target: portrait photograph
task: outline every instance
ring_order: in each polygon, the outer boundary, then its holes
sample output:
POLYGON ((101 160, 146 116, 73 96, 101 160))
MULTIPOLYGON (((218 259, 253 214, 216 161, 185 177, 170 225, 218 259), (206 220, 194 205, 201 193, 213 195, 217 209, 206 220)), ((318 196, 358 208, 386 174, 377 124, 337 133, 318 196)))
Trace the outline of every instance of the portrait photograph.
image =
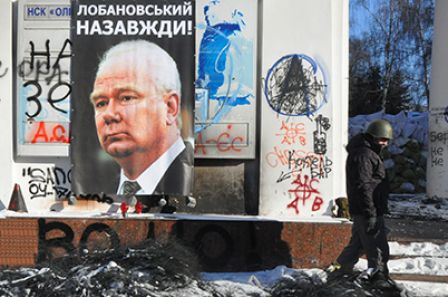
POLYGON ((194 6, 184 14, 155 15, 151 9, 169 4, 178 5, 184 4, 178 1, 135 1, 127 7, 128 1, 118 1, 77 1, 72 7, 73 11, 71 37, 74 55, 71 61, 72 94, 71 99, 71 131, 70 154, 72 165, 72 189, 76 194, 147 195, 190 195, 192 191, 194 155, 193 117, 194 95, 194 31, 187 28, 194 28, 194 6), (140 16, 136 12, 136 7, 143 8, 140 16), (117 6, 126 8, 116 12, 117 6))

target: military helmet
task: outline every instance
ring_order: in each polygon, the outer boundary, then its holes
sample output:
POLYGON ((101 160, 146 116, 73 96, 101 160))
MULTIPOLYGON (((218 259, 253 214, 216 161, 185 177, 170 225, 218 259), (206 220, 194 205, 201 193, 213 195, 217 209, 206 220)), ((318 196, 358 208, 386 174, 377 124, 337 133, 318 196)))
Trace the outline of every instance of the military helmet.
POLYGON ((381 119, 377 120, 375 120, 371 122, 368 126, 366 133, 367 133, 374 137, 379 138, 385 138, 391 140, 393 137, 393 129, 391 125, 388 121, 381 119))

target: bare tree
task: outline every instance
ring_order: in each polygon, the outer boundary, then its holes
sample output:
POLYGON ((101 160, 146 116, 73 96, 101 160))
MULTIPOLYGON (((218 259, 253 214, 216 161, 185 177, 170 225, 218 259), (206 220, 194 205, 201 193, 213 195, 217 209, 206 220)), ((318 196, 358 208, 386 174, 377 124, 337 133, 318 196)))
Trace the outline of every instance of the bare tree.
MULTIPOLYGON (((392 88, 397 84, 393 82, 399 72, 404 84, 408 85, 416 106, 421 106, 428 102, 431 60, 431 44, 433 28, 434 6, 434 0, 352 0, 351 5, 357 6, 365 11, 368 20, 368 26, 364 34, 356 38, 355 42, 363 44, 352 48, 367 48, 371 58, 358 59, 361 52, 350 54, 350 70, 360 67, 355 63, 369 61, 371 67, 379 65, 382 82, 380 95, 381 107, 384 112, 392 88)), ((351 26, 358 25, 352 21, 351 26)))
POLYGON ((403 29, 408 41, 412 45, 412 49, 415 53, 415 71, 413 72, 414 76, 408 79, 414 82, 413 84, 415 91, 419 96, 416 103, 417 107, 424 105, 429 102, 431 63, 431 54, 434 18, 434 0, 408 0, 403 7, 402 14, 403 29))

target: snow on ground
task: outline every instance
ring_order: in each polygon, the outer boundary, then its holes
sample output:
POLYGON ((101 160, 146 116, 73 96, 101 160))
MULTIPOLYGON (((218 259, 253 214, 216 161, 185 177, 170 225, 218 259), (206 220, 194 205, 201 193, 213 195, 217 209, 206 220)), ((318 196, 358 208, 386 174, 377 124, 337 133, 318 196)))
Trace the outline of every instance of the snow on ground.
MULTIPOLYGON (((252 272, 230 273, 201 273, 202 279, 213 283, 219 287, 221 292, 241 292, 230 296, 270 296, 268 295, 251 295, 251 292, 257 291, 261 287, 270 287, 281 279, 298 273, 303 272, 311 277, 320 278, 323 282, 327 282, 327 275, 323 270, 317 269, 291 269, 283 266, 279 266, 271 270, 252 272), (247 290, 245 295, 240 293, 245 290, 247 290)), ((435 265, 423 262, 416 259, 405 259, 403 260, 391 260, 391 273, 401 273, 405 274, 412 273, 422 273, 423 269, 427 274, 438 275, 448 275, 447 262, 447 258, 444 265, 439 263, 435 265)), ((444 297, 448 296, 448 284, 444 283, 405 281, 396 281, 404 290, 408 296, 417 297, 444 297)), ((363 270, 367 268, 367 264, 366 260, 361 259, 355 269, 363 270)), ((427 248, 432 247, 432 244, 421 244, 427 248)), ((346 295, 350 297, 355 295, 346 295)))
POLYGON ((448 296, 448 284, 437 283, 425 282, 400 281, 399 283, 405 287, 408 292, 410 292, 409 296, 422 297, 444 297, 448 296))
MULTIPOLYGON (((389 244, 390 248, 390 252, 391 256, 399 256, 403 258, 390 260, 388 265, 391 273, 400 274, 413 274, 436 275, 441 275, 448 276, 448 243, 442 245, 438 245, 433 243, 423 242, 407 244, 401 244, 396 242, 392 242, 389 244)), ((362 270, 367 269, 367 262, 365 259, 361 259, 356 266, 356 268, 362 270)))
POLYGON ((390 272, 393 273, 403 273, 403 272, 411 274, 437 275, 448 275, 448 258, 437 259, 431 258, 427 258, 420 257, 416 258, 410 259, 390 260, 390 272))
MULTIPOLYGON (((390 274, 410 274, 446 276, 448 275, 448 258, 445 254, 444 258, 431 258, 427 257, 405 258, 393 260, 389 261, 390 274)), ((430 297, 435 297, 448 296, 448 284, 444 283, 408 281, 397 281, 397 283, 401 285, 409 292, 409 296, 430 297)), ((363 270, 367 268, 367 260, 361 258, 355 267, 356 269, 363 270)), ((419 243, 427 252, 431 253, 431 247, 435 246, 431 243, 419 243)), ((393 246, 397 243, 391 243, 391 251, 393 250, 393 246)), ((438 247, 435 250, 437 254, 438 247)))
MULTIPOLYGON (((280 279, 293 275, 301 271, 312 277, 318 277, 322 279, 322 283, 327 281, 327 275, 323 270, 317 269, 291 269, 283 266, 279 266, 272 270, 253 272, 229 273, 202 273, 201 275, 204 280, 212 282, 220 286, 224 286, 221 291, 226 291, 230 285, 234 291, 237 286, 239 291, 249 289, 246 295, 230 295, 233 296, 255 296, 248 293, 256 289, 260 287, 267 287, 271 286, 280 279)), ((399 260, 392 260, 390 263, 391 273, 397 273, 410 274, 412 273, 438 275, 448 275, 448 259, 440 259, 436 261, 425 259, 417 259, 410 258, 399 260)), ((397 281, 397 283, 403 287, 409 296, 422 297, 444 297, 448 296, 448 284, 444 283, 405 281, 397 281)), ((367 261, 362 259, 357 265, 355 269, 363 270, 367 268, 367 261)), ((421 244, 428 252, 434 244, 421 243, 421 244)), ((254 295, 257 296, 265 296, 263 295, 254 295)))

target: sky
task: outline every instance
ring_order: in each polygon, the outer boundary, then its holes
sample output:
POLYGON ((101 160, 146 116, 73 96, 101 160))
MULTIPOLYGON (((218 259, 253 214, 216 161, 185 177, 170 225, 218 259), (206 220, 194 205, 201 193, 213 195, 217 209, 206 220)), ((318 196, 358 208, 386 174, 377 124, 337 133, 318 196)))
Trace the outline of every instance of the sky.
POLYGON ((352 0, 350 0, 349 4, 350 24, 350 33, 349 31, 350 36, 358 36, 362 34, 363 32, 367 30, 368 23, 367 22, 369 15, 367 11, 362 7, 359 5, 355 5, 355 2, 352 0))

